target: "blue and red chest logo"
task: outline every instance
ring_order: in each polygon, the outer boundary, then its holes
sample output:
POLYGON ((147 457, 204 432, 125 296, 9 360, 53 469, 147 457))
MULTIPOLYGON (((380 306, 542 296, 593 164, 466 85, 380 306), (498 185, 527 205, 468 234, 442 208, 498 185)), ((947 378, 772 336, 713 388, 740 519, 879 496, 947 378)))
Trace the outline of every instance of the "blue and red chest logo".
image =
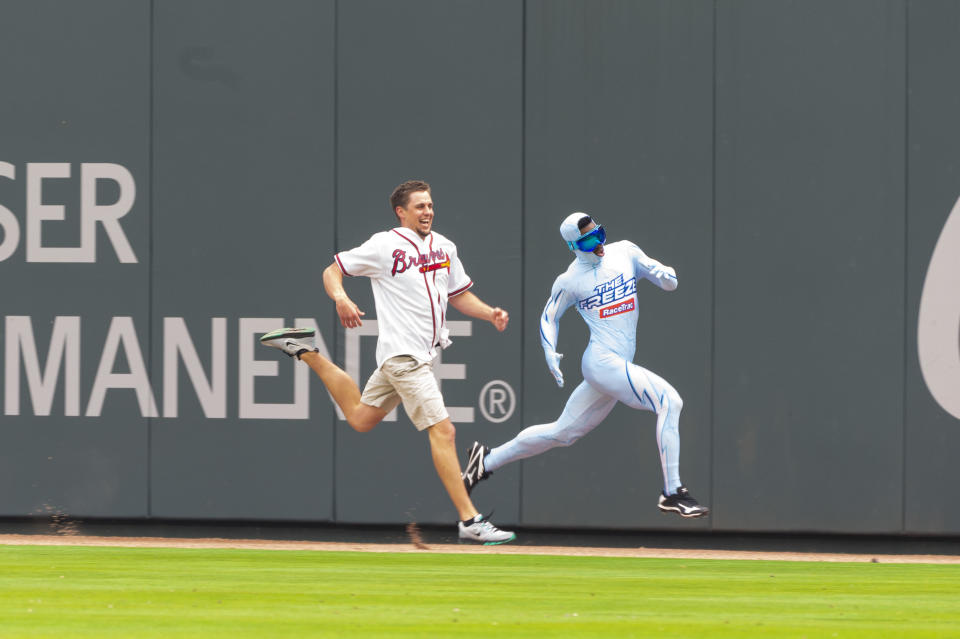
POLYGON ((619 314, 635 310, 635 298, 629 298, 631 299, 604 307, 599 310, 599 315, 601 319, 612 317, 619 314))
POLYGON ((635 310, 637 305, 634 296, 636 289, 636 278, 632 277, 628 280, 624 280, 624 275, 620 274, 615 278, 594 288, 594 294, 578 302, 579 308, 583 310, 590 310, 599 307, 599 317, 603 319, 613 317, 617 315, 635 310))

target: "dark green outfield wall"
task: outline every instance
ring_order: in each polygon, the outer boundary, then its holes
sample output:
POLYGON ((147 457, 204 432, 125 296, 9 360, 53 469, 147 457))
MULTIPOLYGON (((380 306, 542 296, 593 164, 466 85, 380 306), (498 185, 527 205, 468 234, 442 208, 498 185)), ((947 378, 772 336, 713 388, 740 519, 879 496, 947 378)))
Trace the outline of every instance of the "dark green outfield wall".
POLYGON ((543 363, 536 325, 553 279, 571 259, 558 237, 558 222, 574 209, 594 213, 614 239, 629 238, 679 273, 676 293, 641 285, 637 362, 669 379, 684 398, 681 469, 684 481, 714 512, 708 520, 685 522, 661 516, 654 506, 660 481, 653 415, 618 406, 602 426, 573 446, 502 469, 473 495, 502 524, 602 528, 960 534, 955 451, 960 450, 960 300, 960 235, 946 223, 960 194, 960 3, 944 0, 674 0, 654 1, 514 0, 455 1, 7 0, 0 3, 0 315, 0 516, 64 513, 79 517, 226 519, 383 523, 452 521, 454 513, 434 473, 425 436, 414 431, 402 410, 367 436, 349 430, 315 377, 256 345, 256 335, 278 325, 314 323, 326 350, 362 382, 373 370, 376 326, 372 296, 366 281, 348 281, 348 291, 368 314, 364 331, 344 333, 319 278, 334 254, 393 224, 386 196, 397 183, 417 176, 433 183, 437 230, 454 239, 480 298, 511 311, 506 333, 451 312, 453 343, 436 367, 463 446, 476 439, 498 444, 526 425, 554 420, 577 382, 587 330, 572 311, 562 322, 560 343, 567 386, 558 390, 543 363))

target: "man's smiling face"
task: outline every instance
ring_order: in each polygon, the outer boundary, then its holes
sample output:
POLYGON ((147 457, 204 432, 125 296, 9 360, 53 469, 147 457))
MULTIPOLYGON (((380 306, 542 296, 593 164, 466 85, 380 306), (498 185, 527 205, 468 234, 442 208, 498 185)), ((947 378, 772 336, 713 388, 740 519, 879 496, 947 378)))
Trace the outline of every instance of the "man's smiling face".
POLYGON ((431 231, 434 215, 433 202, 429 191, 417 191, 410 194, 407 205, 396 207, 396 212, 401 226, 417 232, 423 238, 427 237, 431 231))

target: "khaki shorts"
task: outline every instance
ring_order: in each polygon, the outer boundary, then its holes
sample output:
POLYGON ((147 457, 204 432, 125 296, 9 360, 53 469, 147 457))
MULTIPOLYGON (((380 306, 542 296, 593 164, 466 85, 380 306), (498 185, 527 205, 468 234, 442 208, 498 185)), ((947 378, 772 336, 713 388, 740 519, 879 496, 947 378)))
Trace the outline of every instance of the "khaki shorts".
POLYGON ((389 358, 369 379, 362 394, 361 402, 367 405, 378 407, 389 412, 402 402, 409 417, 416 428, 421 431, 449 417, 437 382, 433 374, 431 363, 421 362, 410 356, 402 355, 389 358))

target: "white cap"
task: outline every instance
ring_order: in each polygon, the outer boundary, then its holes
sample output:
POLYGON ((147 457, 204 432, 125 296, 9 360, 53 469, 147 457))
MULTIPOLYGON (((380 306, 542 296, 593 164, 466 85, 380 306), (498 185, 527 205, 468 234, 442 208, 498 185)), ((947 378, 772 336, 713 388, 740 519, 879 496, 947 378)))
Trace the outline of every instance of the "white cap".
POLYGON ((560 232, 563 239, 568 242, 574 241, 581 237, 582 233, 577 224, 584 218, 589 217, 586 213, 580 212, 574 212, 565 218, 563 222, 560 226, 560 232))

